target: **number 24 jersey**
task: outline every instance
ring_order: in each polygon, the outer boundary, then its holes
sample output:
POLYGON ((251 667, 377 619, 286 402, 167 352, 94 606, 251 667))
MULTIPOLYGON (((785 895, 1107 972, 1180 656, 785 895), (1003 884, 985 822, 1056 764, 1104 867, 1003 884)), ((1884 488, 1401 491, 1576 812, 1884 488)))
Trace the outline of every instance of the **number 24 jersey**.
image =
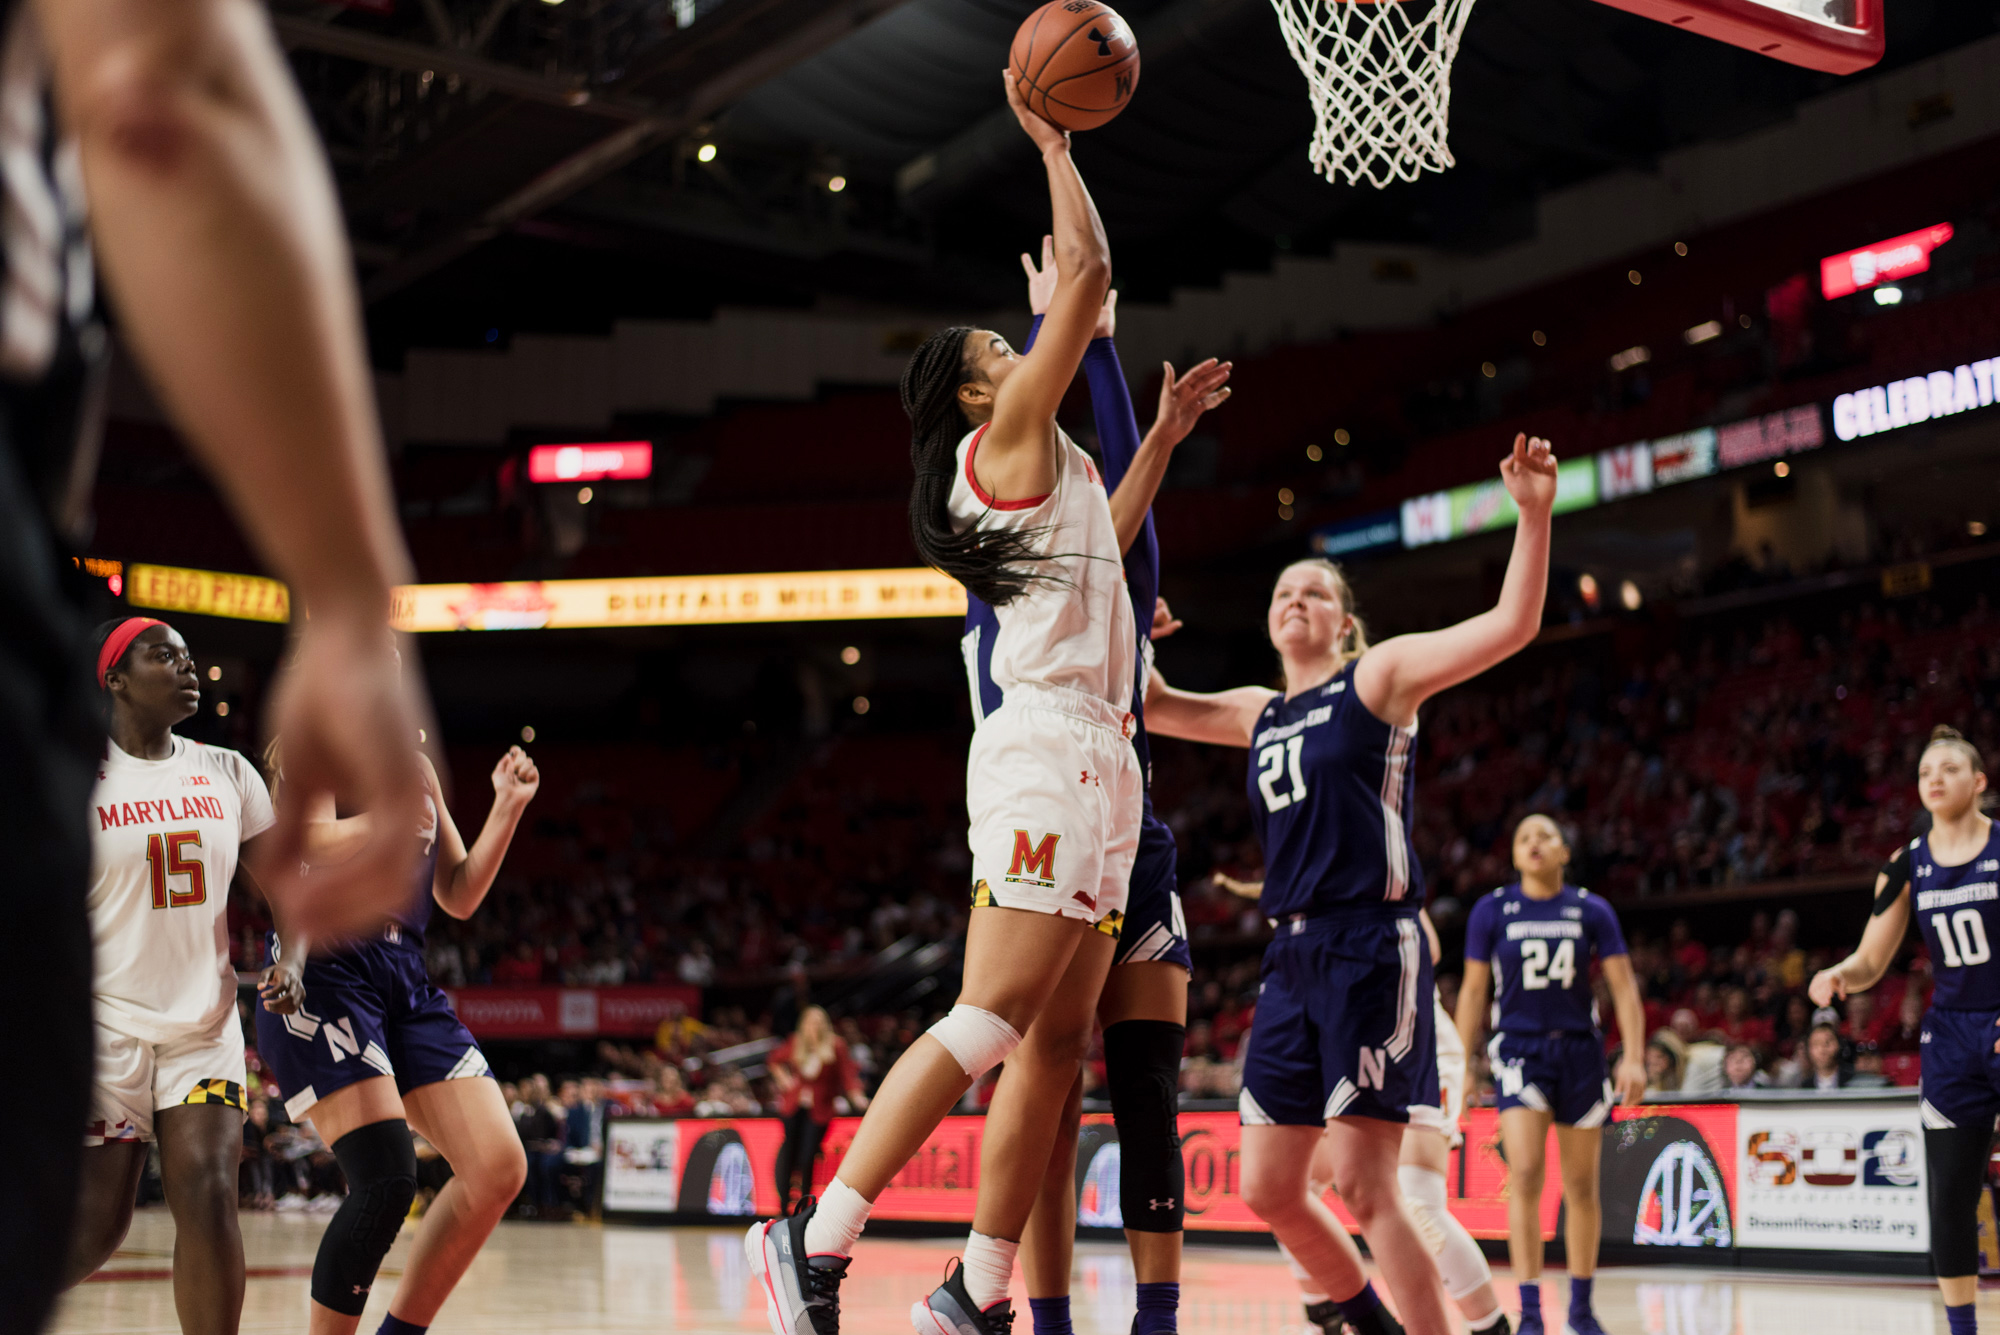
POLYGON ((1495 890, 1476 901, 1468 917, 1465 958, 1489 963, 1494 973, 1494 1031, 1521 1034, 1596 1031, 1599 1023, 1588 976, 1592 949, 1602 958, 1628 953, 1614 909, 1586 889, 1566 884, 1550 899, 1531 898, 1517 882, 1495 890))

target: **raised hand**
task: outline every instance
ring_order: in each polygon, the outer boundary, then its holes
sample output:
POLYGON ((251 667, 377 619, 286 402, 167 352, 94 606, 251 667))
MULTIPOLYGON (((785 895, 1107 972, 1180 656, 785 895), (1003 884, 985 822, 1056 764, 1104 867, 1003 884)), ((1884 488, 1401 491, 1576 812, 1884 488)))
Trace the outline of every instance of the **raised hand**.
POLYGON ((512 746, 497 763, 492 773, 492 783, 498 799, 525 806, 539 790, 539 772, 533 762, 519 746, 512 746))
POLYGON ((1002 74, 1008 105, 1012 109, 1023 129, 1042 153, 1067 152, 1070 145, 1070 135, 1029 110, 1010 72, 1003 69, 1002 74))
POLYGON ((1170 636, 1183 626, 1183 622, 1174 617, 1165 598, 1157 596, 1148 639, 1156 640, 1170 636))
POLYGON ((1178 378, 1171 363, 1163 363, 1163 379, 1159 402, 1159 411, 1152 431, 1165 445, 1175 445, 1187 436, 1202 415, 1227 400, 1233 391, 1226 385, 1234 365, 1211 358, 1198 364, 1178 378))
POLYGON ((276 826, 253 846, 251 873, 292 925, 311 940, 363 935, 376 929, 403 905, 418 846, 407 834, 419 825, 427 786, 414 753, 421 725, 428 721, 418 673, 404 674, 380 620, 330 614, 317 617, 306 626, 274 693, 267 724, 283 745, 284 780, 276 794, 276 826), (309 813, 329 796, 370 815, 370 833, 359 853, 304 876, 309 813))
POLYGON ((1517 433, 1509 456, 1501 461, 1500 470, 1504 486, 1518 508, 1525 513, 1546 514, 1552 509, 1557 487, 1557 461, 1547 440, 1517 433))
POLYGON ((1045 315, 1056 291, 1059 277, 1055 262, 1052 236, 1046 234, 1042 240, 1040 265, 1027 253, 1022 253, 1020 258, 1027 277, 1031 313, 1037 316, 1045 315))

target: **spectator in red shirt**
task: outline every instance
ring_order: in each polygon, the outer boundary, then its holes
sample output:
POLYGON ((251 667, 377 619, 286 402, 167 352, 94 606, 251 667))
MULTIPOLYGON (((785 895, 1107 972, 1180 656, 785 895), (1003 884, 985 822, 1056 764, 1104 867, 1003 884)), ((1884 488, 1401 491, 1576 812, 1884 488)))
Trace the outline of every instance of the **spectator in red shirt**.
POLYGON ((518 943, 513 953, 497 962, 492 969, 492 980, 495 985, 528 986, 537 985, 543 981, 543 966, 540 953, 532 943, 524 940, 518 943))
MULTIPOLYGON (((1924 1000, 1923 989, 1913 981, 1904 988, 1896 1017, 1878 1028, 1877 1045, 1884 1054, 1921 1052, 1924 1000)), ((1850 998, 1850 1006, 1855 998, 1850 998)))
POLYGON ((1760 1049, 1769 1046, 1773 1040, 1773 1027, 1769 1019, 1754 1014, 1751 1009, 1749 994, 1745 988, 1732 986, 1722 994, 1722 1017, 1715 1027, 1730 1045, 1749 1045, 1760 1049))
POLYGON ((836 1034, 826 1010, 810 1005, 801 1012, 797 1031, 772 1052, 768 1065, 780 1093, 780 1109, 786 1124, 785 1138, 778 1154, 776 1168, 780 1216, 789 1213, 794 1176, 802 1179, 801 1195, 812 1195, 814 1167, 825 1132, 835 1113, 835 1100, 844 1093, 855 1113, 866 1108, 868 1100, 860 1085, 859 1073, 845 1041, 836 1034))
POLYGON ((1669 928, 1669 949, 1671 960, 1684 984, 1691 984, 1705 976, 1708 966, 1708 950, 1702 943, 1692 938, 1687 920, 1677 917, 1669 928))
POLYGON ((667 1116, 682 1115, 692 1111, 696 1101, 686 1088, 680 1070, 674 1065, 663 1066, 658 1075, 655 1090, 651 1096, 651 1106, 655 1115, 667 1116))

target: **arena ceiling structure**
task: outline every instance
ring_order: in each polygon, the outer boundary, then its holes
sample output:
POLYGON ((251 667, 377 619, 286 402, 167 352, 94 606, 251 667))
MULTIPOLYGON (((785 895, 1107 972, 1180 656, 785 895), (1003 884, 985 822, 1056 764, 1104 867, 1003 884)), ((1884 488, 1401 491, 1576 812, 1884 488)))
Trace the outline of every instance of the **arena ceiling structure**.
MULTIPOLYGON (((1014 254, 1045 208, 1032 153, 1004 110, 998 76, 1009 37, 1034 0, 273 0, 273 15, 333 158, 356 245, 378 356, 393 360, 406 347, 475 344, 523 330, 588 332, 620 318, 702 315, 723 304, 965 309, 1018 299, 1014 254)), ((1670 150, 1767 126, 1838 81, 1581 0, 1479 0, 1453 74, 1453 171, 1385 190, 1327 184, 1307 167, 1310 109, 1268 0, 1124 0, 1145 59, 1139 93, 1118 122, 1080 138, 1079 158, 1115 240, 1122 291, 1146 299, 1350 240, 1408 241, 1476 253, 1526 236, 1537 196, 1608 171, 1645 167, 1670 150)), ((1989 5, 1902 0, 1889 7, 1888 56, 1856 81, 1991 34, 2000 13, 1989 5)))

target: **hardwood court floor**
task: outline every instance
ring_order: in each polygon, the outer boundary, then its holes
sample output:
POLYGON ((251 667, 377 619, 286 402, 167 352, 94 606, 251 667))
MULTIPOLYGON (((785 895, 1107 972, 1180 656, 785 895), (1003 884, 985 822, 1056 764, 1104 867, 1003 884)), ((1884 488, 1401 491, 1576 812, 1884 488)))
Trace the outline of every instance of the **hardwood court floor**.
MULTIPOLYGON (((504 1223, 432 1329, 439 1335, 498 1333, 685 1332, 755 1335, 769 1330, 741 1248, 741 1229, 686 1229, 504 1223)), ((1848 1276, 1796 1276, 1674 1268, 1607 1270, 1597 1281, 1597 1311, 1611 1335, 1942 1335, 1946 1321, 1933 1284, 1848 1276)), ((165 1209, 141 1210, 124 1247, 108 1268, 66 1298, 52 1330, 63 1335, 173 1335, 177 1332, 170 1278, 173 1225, 165 1209)), ((1296 1335, 1302 1322, 1291 1279, 1274 1251, 1192 1246, 1187 1255, 1180 1329, 1188 1335, 1296 1335)), ((243 1215, 249 1274, 243 1332, 305 1332, 311 1264, 326 1215, 243 1215)), ((957 1245, 949 1241, 864 1241, 843 1294, 843 1326, 848 1335, 907 1335, 907 1307, 936 1284, 957 1245)), ((1126 1335, 1133 1311, 1133 1280, 1126 1252, 1114 1244, 1080 1245, 1073 1305, 1077 1335, 1126 1335)), ((414 1229, 406 1228, 390 1257, 360 1334, 371 1335, 386 1308, 414 1229)), ((2000 1331, 2000 1288, 1982 1293, 1978 1307, 1986 1329, 2000 1331)), ((1545 1303, 1554 1314, 1566 1301, 1566 1279, 1558 1273, 1545 1278, 1545 1303)), ((1499 1277, 1503 1306, 1516 1308, 1515 1289, 1503 1271, 1499 1277)), ((1020 1335, 1030 1331, 1023 1302, 1020 1335)))

